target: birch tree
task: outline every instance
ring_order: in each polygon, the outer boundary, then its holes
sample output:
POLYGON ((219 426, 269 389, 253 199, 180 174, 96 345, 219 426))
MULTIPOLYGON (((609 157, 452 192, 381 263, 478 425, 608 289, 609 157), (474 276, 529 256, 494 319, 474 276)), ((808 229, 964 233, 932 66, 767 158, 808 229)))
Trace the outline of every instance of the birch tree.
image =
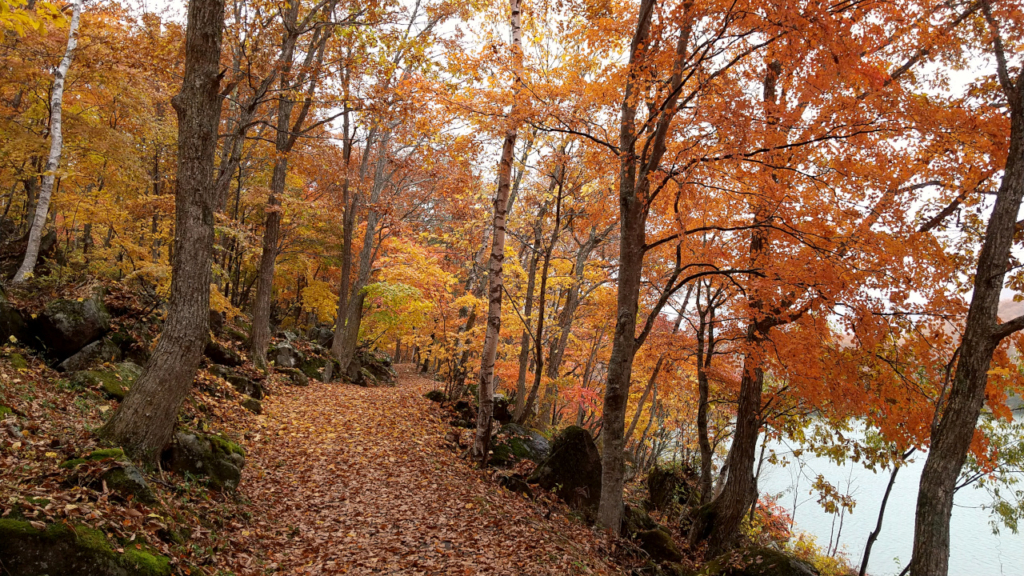
POLYGON ((68 41, 64 55, 55 73, 51 97, 50 136, 50 146, 41 186, 24 258, 14 277, 14 283, 24 282, 33 272, 38 258, 43 229, 46 223, 57 171, 59 167, 63 150, 62 111, 65 82, 77 45, 77 38, 83 0, 74 0, 72 16, 69 26, 68 41))

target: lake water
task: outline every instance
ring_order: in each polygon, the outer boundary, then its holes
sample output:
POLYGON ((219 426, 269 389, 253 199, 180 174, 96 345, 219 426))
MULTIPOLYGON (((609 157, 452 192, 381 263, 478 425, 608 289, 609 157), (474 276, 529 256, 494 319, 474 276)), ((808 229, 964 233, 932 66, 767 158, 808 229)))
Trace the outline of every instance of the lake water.
MULTIPOLYGON (((795 530, 815 535, 818 544, 824 549, 839 530, 838 518, 825 512, 818 504, 816 494, 809 493, 813 479, 820 473, 842 493, 850 493, 857 502, 854 512, 844 515, 838 549, 846 554, 852 565, 859 566, 868 534, 874 529, 880 504, 889 478, 889 471, 872 472, 852 463, 843 466, 806 454, 801 456, 802 466, 792 463, 785 467, 766 464, 758 486, 763 493, 782 494, 778 502, 794 515, 795 530), (794 494, 797 500, 794 514, 794 494)), ((949 576, 1024 576, 1024 531, 1014 534, 1002 526, 999 535, 993 534, 990 511, 980 507, 991 502, 988 492, 968 486, 956 493, 951 522, 951 552, 949 566, 949 576)), ((918 485, 926 454, 918 453, 899 472, 887 505, 882 530, 872 549, 867 572, 873 576, 897 575, 910 559, 918 485)), ((768 446, 791 460, 793 446, 781 443, 768 446)))

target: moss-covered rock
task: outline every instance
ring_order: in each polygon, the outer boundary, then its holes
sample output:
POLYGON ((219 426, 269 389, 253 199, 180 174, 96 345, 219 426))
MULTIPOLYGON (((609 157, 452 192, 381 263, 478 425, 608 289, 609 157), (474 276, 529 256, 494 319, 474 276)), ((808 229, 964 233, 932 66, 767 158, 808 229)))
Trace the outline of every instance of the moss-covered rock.
POLYGON ((698 573, 702 576, 818 576, 818 572, 813 567, 797 557, 782 551, 766 547, 749 547, 738 549, 720 556, 711 561, 698 573))
POLYGON ((660 527, 652 529, 639 531, 633 536, 640 548, 646 552, 652 560, 659 563, 664 562, 679 562, 683 557, 681 552, 668 531, 660 527))
POLYGON ((13 415, 14 413, 12 409, 8 406, 0 405, 0 420, 4 420, 13 415))
POLYGON ((187 473, 207 478, 209 485, 214 488, 222 490, 234 490, 238 485, 245 462, 245 451, 236 444, 220 436, 190 434, 179 432, 175 436, 170 447, 163 453, 163 460, 166 468, 180 474, 187 473))
POLYGON ((379 350, 371 350, 361 346, 356 351, 350 363, 344 376, 349 383, 366 387, 394 384, 396 377, 392 364, 392 359, 385 353, 379 350))
POLYGON ((17 369, 28 369, 28 362, 22 354, 16 353, 11 353, 8 357, 8 361, 12 368, 17 369))
POLYGON ((99 475, 84 475, 72 474, 73 481, 97 488, 101 488, 105 483, 107 488, 117 493, 126 499, 131 498, 135 500, 150 503, 155 501, 154 494, 140 471, 130 463, 120 448, 95 450, 82 457, 68 460, 60 464, 60 468, 75 469, 81 464, 91 461, 115 460, 119 463, 99 475))
POLYGON ((98 339, 109 331, 111 317, 103 303, 101 294, 97 293, 89 298, 74 300, 62 299, 51 301, 45 308, 32 322, 29 328, 48 355, 57 360, 63 360, 71 356, 93 341, 98 339))
POLYGON ((309 379, 318 380, 323 380, 323 370, 330 362, 328 359, 317 355, 310 355, 301 361, 298 367, 309 379))
POLYGON ((424 395, 425 398, 433 402, 440 403, 444 401, 446 397, 443 391, 435 389, 428 392, 424 395))
POLYGON ((212 363, 232 367, 236 367, 241 366, 243 362, 240 354, 229 347, 214 340, 209 340, 204 349, 204 354, 212 363))
POLYGON ((550 455, 531 475, 529 482, 540 485, 544 489, 552 491, 573 508, 582 512, 589 521, 594 519, 600 498, 601 478, 602 471, 600 454, 588 430, 576 426, 570 426, 557 435, 552 442, 550 455))
POLYGON ((121 349, 108 338, 103 338, 87 345, 73 355, 56 366, 57 370, 61 372, 75 372, 87 369, 92 366, 107 363, 118 362, 122 356, 121 349))
POLYGON ((303 372, 296 368, 282 368, 278 367, 276 371, 287 375, 291 384, 293 385, 302 387, 309 386, 310 380, 303 372))
POLYGON ((623 536, 632 538, 640 532, 658 528, 659 526, 644 510, 626 505, 624 505, 621 534, 623 536))
POLYGON ((262 413, 262 405, 260 401, 256 399, 251 397, 247 397, 241 402, 241 406, 246 409, 253 413, 258 415, 262 413))
POLYGON ((539 432, 511 422, 501 428, 492 444, 493 450, 491 461, 492 465, 503 466, 508 465, 518 461, 529 460, 539 464, 550 454, 550 446, 546 438, 539 432))
POLYGON ((82 525, 50 524, 41 530, 24 521, 4 517, 0 522, 0 550, 5 576, 37 576, 43 574, 50 576, 78 576, 83 574, 110 576, 171 576, 169 559, 137 544, 131 544, 124 547, 124 553, 119 553, 102 532, 82 525))
POLYGON ((696 474, 688 468, 677 466, 663 466, 655 465, 649 472, 646 480, 646 484, 649 494, 648 499, 652 507, 657 510, 666 510, 674 505, 685 503, 697 482, 696 474))
POLYGON ((12 336, 19 341, 26 341, 30 336, 27 322, 21 312, 13 305, 8 300, 0 287, 0 341, 7 343, 12 336))
POLYGON ((273 347, 268 352, 268 359, 271 360, 276 367, 288 369, 296 368, 304 362, 305 358, 302 353, 289 343, 284 343, 273 347))
POLYGON ((76 372, 71 379, 71 385, 76 389, 96 388, 102 391, 107 397, 120 401, 124 399, 133 383, 141 375, 142 367, 130 362, 124 362, 111 369, 91 370, 76 372))

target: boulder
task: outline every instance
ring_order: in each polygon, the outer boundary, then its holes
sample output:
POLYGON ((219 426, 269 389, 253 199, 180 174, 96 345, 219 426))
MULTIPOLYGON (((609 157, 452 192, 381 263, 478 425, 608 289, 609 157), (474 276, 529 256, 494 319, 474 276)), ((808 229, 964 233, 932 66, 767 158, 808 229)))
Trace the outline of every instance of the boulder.
POLYGON ((495 396, 493 403, 493 419, 503 425, 509 424, 512 420, 513 416, 509 401, 504 396, 495 396))
POLYGON ((664 467, 656 465, 649 471, 646 481, 651 506, 657 510, 666 510, 676 504, 685 503, 688 499, 693 486, 696 482, 695 473, 691 470, 678 467, 664 467))
POLYGON ((537 430, 528 429, 521 425, 509 422, 498 431, 497 437, 492 441, 492 448, 491 465, 504 466, 512 464, 517 461, 528 460, 539 463, 545 460, 550 453, 550 445, 546 438, 537 430))
MULTIPOLYGON (((337 361, 332 358, 319 355, 309 355, 301 361, 298 367, 308 378, 316 380, 323 380, 324 376, 324 369, 330 364, 334 364, 337 369, 337 361)), ((336 370, 331 371, 336 372, 336 370)))
POLYGON ((570 426, 558 434, 551 444, 550 456, 540 464, 531 476, 529 482, 551 491, 573 508, 582 512, 589 521, 594 519, 600 499, 601 477, 602 470, 600 454, 588 430, 575 426, 570 426))
POLYGON ((83 457, 66 461, 61 464, 62 468, 76 469, 81 464, 92 461, 114 460, 117 465, 106 470, 99 476, 73 474, 73 478, 76 482, 83 483, 101 491, 104 485, 124 498, 149 503, 155 502, 155 498, 151 489, 140 471, 129 462, 120 448, 114 449, 98 449, 83 457))
POLYGON ((262 385, 258 382, 254 381, 246 375, 237 373, 230 368, 219 364, 214 364, 207 369, 209 373, 226 381, 238 392, 243 395, 250 396, 258 400, 262 400, 265 395, 265 391, 262 385))
POLYGON ((659 563, 664 562, 678 562, 684 557, 668 531, 661 527, 652 529, 640 531, 634 535, 634 538, 640 548, 646 552, 652 561, 659 563))
POLYGON ((277 368, 297 368, 303 361, 303 355, 294 347, 286 343, 280 344, 272 348, 268 354, 269 360, 271 360, 277 368))
POLYGON ((130 362, 124 362, 111 369, 88 370, 74 373, 71 378, 72 386, 79 389, 96 388, 109 398, 120 401, 125 398, 131 386, 142 373, 142 367, 130 362))
POLYGON ((243 362, 241 355, 230 348, 216 341, 211 339, 207 343, 204 349, 204 354, 212 363, 232 367, 236 367, 241 366, 243 362))
POLYGON ((745 548, 740 548, 722 555, 716 558, 707 564, 701 574, 707 576, 819 576, 818 572, 814 567, 802 560, 790 554, 768 547, 754 546, 745 548))
POLYGON ((111 339, 103 338, 86 346, 56 366, 58 372, 77 372, 98 364, 118 362, 122 356, 122 351, 111 339))
POLYGON ((109 331, 111 318, 104 305, 100 294, 96 293, 90 298, 75 300, 62 299, 51 301, 45 308, 32 322, 30 327, 36 338, 48 354, 56 360, 63 360, 73 355, 91 342, 98 339, 109 331))
POLYGON ((242 407, 248 410, 253 413, 258 415, 262 413, 262 405, 260 401, 252 397, 246 397, 241 403, 242 407))
POLYGON ((362 347, 357 349, 347 369, 345 376, 348 382, 357 385, 367 387, 391 384, 395 382, 396 374, 392 366, 392 360, 387 354, 378 350, 372 350, 362 347))
POLYGON ((0 342, 9 343, 11 336, 20 341, 26 341, 29 336, 28 326, 21 312, 9 302, 1 286, 0 289, 0 342))
POLYGON ((309 385, 309 378, 301 371, 295 368, 278 368, 277 371, 284 374, 288 375, 290 381, 292 385, 304 387, 309 385))
POLYGON ((326 327, 314 327, 309 330, 308 339, 325 348, 330 348, 333 343, 333 330, 326 327))
POLYGON ((147 547, 140 545, 123 546, 122 552, 115 551, 122 548, 120 544, 111 544, 101 531, 82 525, 72 526, 62 523, 50 524, 39 528, 23 520, 11 518, 0 518, 0 556, 3 560, 4 576, 37 576, 41 574, 52 576, 92 575, 113 576, 171 576, 169 559, 159 555, 147 547))
POLYGON ((631 538, 643 531, 656 529, 660 526, 642 509, 624 505, 624 510, 620 535, 631 538))
POLYGON ((241 478, 241 471, 245 464, 244 449, 220 436, 192 434, 177 432, 169 448, 164 451, 162 458, 165 468, 179 474, 187 473, 207 478, 209 485, 215 489, 232 491, 236 489, 241 478))
POLYGON ((219 337, 224 330, 225 322, 225 318, 223 313, 218 312, 211 310, 209 313, 209 328, 211 332, 215 337, 219 337))
POLYGON ((512 492, 521 494, 526 497, 532 499, 534 496, 532 489, 524 478, 517 475, 505 476, 503 475, 498 478, 498 484, 512 492))
POLYGON ((443 402, 446 398, 444 392, 440 390, 435 389, 427 392, 424 396, 427 399, 433 402, 439 403, 443 402))

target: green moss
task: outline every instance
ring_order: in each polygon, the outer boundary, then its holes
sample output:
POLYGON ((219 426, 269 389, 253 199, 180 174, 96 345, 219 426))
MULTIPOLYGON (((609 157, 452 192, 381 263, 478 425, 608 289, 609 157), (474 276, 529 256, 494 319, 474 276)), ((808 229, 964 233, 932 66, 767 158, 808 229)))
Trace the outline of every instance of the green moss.
POLYGON ((100 460, 108 458, 123 459, 124 455, 122 448, 111 448, 109 449, 97 449, 90 453, 88 457, 89 460, 100 460))
POLYGON ((169 559, 146 551, 132 548, 126 548, 123 562, 143 574, 148 576, 167 575, 171 574, 169 559))
POLYGON ((13 414, 13 410, 6 406, 0 404, 0 420, 4 420, 9 416, 13 414))
POLYGON ((443 391, 434 389, 428 392, 423 396, 430 401, 437 402, 443 402, 445 399, 445 395, 443 391))
POLYGON ((208 438, 215 450, 225 454, 235 453, 244 457, 246 455, 244 449, 236 443, 232 442, 221 436, 215 435, 209 435, 208 438))
POLYGON ((16 353, 11 353, 8 358, 10 365, 15 369, 28 369, 28 364, 24 356, 20 354, 16 353))
POLYGON ((98 569, 117 566, 129 573, 141 576, 167 576, 171 575, 169 559, 156 554, 152 550, 128 545, 123 554, 116 552, 110 542, 101 531, 82 525, 70 526, 60 523, 49 524, 44 530, 35 529, 29 522, 7 518, 0 518, 0 541, 9 543, 20 542, 24 545, 46 546, 50 543, 69 541, 79 550, 87 553, 98 569))
POLYGON ((84 457, 68 460, 59 465, 62 468, 73 468, 87 461, 97 461, 112 458, 121 461, 125 460, 125 456, 122 449, 118 448, 111 448, 109 449, 97 449, 84 457))
POLYGON ((309 379, 319 379, 321 376, 321 371, 328 364, 328 360, 318 357, 311 357, 301 362, 300 369, 309 379))

